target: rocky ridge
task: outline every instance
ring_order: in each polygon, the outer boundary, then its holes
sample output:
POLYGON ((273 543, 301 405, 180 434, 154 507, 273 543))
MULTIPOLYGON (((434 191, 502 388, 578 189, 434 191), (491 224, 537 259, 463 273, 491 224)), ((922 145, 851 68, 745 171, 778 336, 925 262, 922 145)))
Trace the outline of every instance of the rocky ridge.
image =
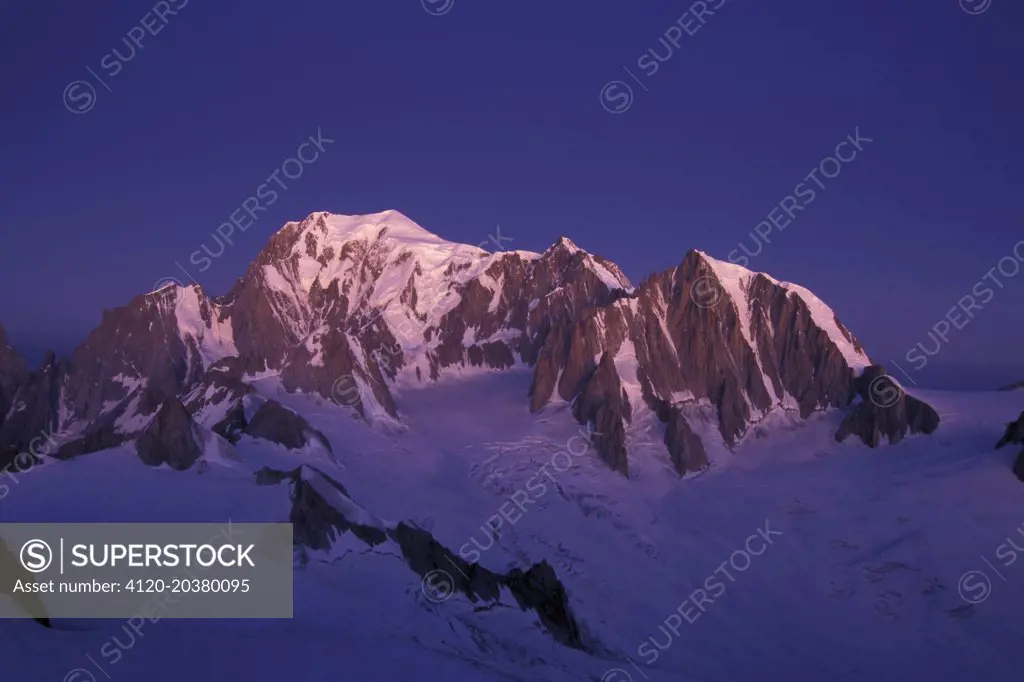
POLYGON ((458 592, 481 609, 503 606, 502 591, 508 589, 520 609, 535 611, 548 633, 563 645, 585 650, 584 634, 572 611, 566 589, 546 560, 525 570, 513 569, 504 574, 497 574, 476 563, 470 564, 437 541, 428 531, 405 523, 389 524, 372 515, 353 500, 344 486, 318 469, 305 465, 288 472, 265 468, 256 473, 256 483, 263 485, 289 484, 292 504, 289 520, 294 527, 294 541, 301 565, 305 565, 315 556, 329 557, 338 552, 343 554, 354 546, 346 543, 348 536, 355 538, 355 545, 400 557, 410 569, 424 580, 424 594, 438 604, 458 592))

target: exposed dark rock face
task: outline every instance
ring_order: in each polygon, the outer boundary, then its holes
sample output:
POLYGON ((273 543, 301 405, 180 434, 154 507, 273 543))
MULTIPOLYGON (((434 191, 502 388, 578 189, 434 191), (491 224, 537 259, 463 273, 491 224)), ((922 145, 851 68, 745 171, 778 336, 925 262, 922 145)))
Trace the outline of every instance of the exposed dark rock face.
POLYGON ((442 545, 428 531, 400 522, 389 534, 398 545, 409 567, 418 575, 423 577, 432 572, 444 572, 445 576, 453 581, 452 590, 463 594, 473 602, 481 601, 492 602, 500 599, 500 588, 502 583, 498 576, 477 564, 469 564, 442 545))
POLYGON ((443 581, 452 583, 450 588, 465 595, 472 601, 496 602, 499 598, 502 585, 509 588, 523 610, 531 609, 536 611, 548 632, 561 644, 577 649, 584 649, 584 644, 579 625, 572 614, 564 587, 547 561, 536 564, 525 571, 515 568, 504 575, 490 571, 476 563, 468 563, 438 542, 425 530, 400 522, 396 527, 388 531, 388 537, 397 544, 410 567, 423 579, 432 571, 443 571, 443 581))
POLYGON ((866 368, 855 384, 855 393, 861 400, 845 417, 836 434, 836 440, 842 441, 851 435, 858 436, 867 446, 876 447, 886 438, 891 443, 898 443, 908 434, 922 433, 930 434, 938 428, 940 421, 938 413, 927 404, 906 394, 881 366, 874 365, 866 368))
POLYGON ((184 404, 196 420, 232 444, 237 444, 243 434, 277 443, 289 449, 300 449, 314 442, 331 451, 331 446, 327 438, 308 423, 304 418, 275 401, 261 398, 252 386, 243 380, 243 364, 236 358, 225 358, 210 366, 203 379, 185 398, 184 404), (258 405, 251 419, 247 418, 247 399, 258 405))
POLYGON ((255 390, 242 379, 242 362, 237 358, 225 358, 210 366, 201 383, 194 387, 183 399, 183 403, 196 420, 233 444, 237 443, 247 424, 244 402, 246 396, 255 394, 255 390))
POLYGON ((612 377, 617 374, 614 367, 614 360, 611 355, 603 354, 594 316, 591 316, 573 326, 567 355, 557 387, 560 397, 569 401, 587 387, 594 373, 598 368, 594 361, 594 357, 608 355, 607 362, 611 364, 601 369, 601 380, 608 383, 618 380, 612 377))
POLYGON ((424 578, 433 573, 446 583, 445 587, 464 595, 472 601, 495 602, 499 599, 501 586, 508 587, 523 610, 534 610, 550 634, 563 645, 578 649, 585 649, 580 628, 569 606, 567 593, 551 566, 545 561, 535 565, 525 572, 515 569, 504 575, 494 573, 477 564, 469 564, 436 541, 429 532, 401 523, 388 532, 389 538, 398 544, 410 568, 418 575, 424 578))
POLYGON ((305 308, 294 305, 283 292, 267 283, 267 268, 279 264, 294 277, 298 277, 294 261, 289 254, 301 231, 299 223, 290 223, 273 237, 237 284, 225 298, 224 305, 232 309, 231 323, 236 344, 246 372, 255 373, 270 369, 279 371, 288 353, 302 340, 297 335, 310 331, 311 320, 305 308))
POLYGON ((363 524, 347 516, 318 490, 318 485, 335 490, 354 506, 348 491, 338 482, 312 467, 302 466, 290 472, 281 472, 266 467, 256 473, 256 482, 261 485, 277 485, 284 481, 290 482, 292 506, 289 521, 293 524, 295 545, 314 551, 328 551, 340 536, 350 532, 369 546, 378 546, 387 540, 386 532, 377 527, 363 524))
POLYGON ((118 405, 87 424, 83 431, 70 440, 62 439, 58 448, 53 452, 47 453, 59 459, 68 459, 116 447, 134 439, 140 434, 141 430, 167 399, 162 390, 139 388, 134 391, 118 405), (139 425, 133 428, 126 425, 134 422, 139 425))
POLYGON ((137 440, 137 450, 139 458, 148 466, 158 466, 165 464, 178 471, 183 471, 192 467, 203 455, 203 447, 198 425, 194 421, 188 411, 177 398, 168 398, 160 408, 152 422, 137 440))
POLYGON ((410 568, 419 576, 425 577, 432 572, 443 572, 443 580, 451 582, 450 588, 465 595, 472 601, 494 602, 498 600, 501 586, 508 587, 523 610, 531 609, 535 611, 550 634, 563 645, 578 649, 584 649, 580 628, 569 606, 567 593, 551 566, 545 561, 535 565, 525 572, 515 569, 504 575, 496 574, 476 564, 469 564, 436 541, 429 532, 399 522, 387 535, 398 544, 410 568))
POLYGON ((665 443, 676 471, 680 476, 705 470, 710 464, 702 441, 693 431, 680 407, 671 405, 663 401, 659 401, 657 405, 659 417, 666 423, 665 443))
MULTIPOLYGON (((759 355, 770 368, 769 376, 776 394, 781 394, 782 390, 797 399, 802 417, 806 418, 814 410, 843 407, 849 402, 853 376, 850 368, 836 344, 825 330, 816 323, 806 300, 759 274, 753 281, 751 287, 754 330, 759 348, 759 355)), ((859 343, 838 319, 832 319, 843 341, 850 344, 859 352, 864 352, 859 343)))
POLYGON ((995 447, 998 450, 1007 444, 1019 444, 1024 442, 1024 412, 1022 412, 1018 419, 1008 423, 1003 436, 997 443, 995 447))
POLYGON ((314 338, 320 344, 322 364, 315 364, 306 346, 299 346, 288 356, 282 376, 283 384, 288 391, 301 390, 318 394, 340 404, 355 408, 360 414, 367 415, 367 408, 357 387, 356 381, 370 387, 375 400, 390 415, 397 416, 397 407, 385 381, 378 362, 369 362, 365 371, 360 365, 354 353, 363 351, 353 349, 344 330, 325 330, 316 333, 314 338))
POLYGON ((0 325, 0 426, 1 428, 8 413, 14 405, 14 398, 17 391, 27 380, 29 376, 29 368, 27 363, 10 345, 4 328, 0 325))
POLYGON ((302 466, 288 473, 265 468, 256 473, 257 484, 276 485, 286 481, 291 487, 292 509, 290 515, 296 546, 303 555, 309 551, 328 551, 344 533, 351 533, 369 547, 375 547, 389 541, 396 544, 410 569, 420 577, 437 576, 446 584, 438 587, 463 594, 473 602, 495 603, 500 600, 502 587, 508 587, 522 610, 535 610, 550 635, 567 647, 585 649, 581 630, 570 608, 567 592, 550 565, 543 561, 526 571, 515 569, 504 575, 494 573, 477 564, 470 564, 438 542, 428 531, 402 523, 388 527, 354 503, 343 485, 312 467, 302 466), (372 520, 373 525, 354 518, 357 514, 372 520))
POLYGON ((118 430, 114 419, 109 415, 102 417, 88 427, 87 431, 83 435, 63 444, 52 455, 59 459, 69 459, 119 446, 132 439, 132 434, 123 433, 118 430))
POLYGON ((315 442, 331 451, 331 447, 327 438, 320 432, 312 428, 304 418, 273 400, 268 400, 262 404, 244 429, 246 434, 280 444, 289 449, 299 449, 315 442))
POLYGON ((581 633, 569 606, 566 590, 553 569, 545 560, 524 572, 519 569, 514 569, 507 574, 504 580, 522 608, 535 610, 544 624, 560 643, 566 646, 581 649, 583 645, 581 633))
POLYGON ((553 394, 569 349, 565 346, 569 339, 565 322, 561 322, 547 334, 545 344, 541 349, 534 370, 534 377, 529 393, 531 412, 536 412, 543 408, 550 400, 553 394))
POLYGON ((57 432, 56 416, 61 387, 66 374, 66 367, 51 353, 46 356, 40 370, 30 373, 15 394, 12 407, 0 428, 0 459, 4 458, 2 452, 31 452, 38 449, 33 444, 38 444, 40 439, 48 438, 57 432))
POLYGON ((461 297, 460 304, 443 317, 436 330, 428 333, 440 337, 441 343, 437 350, 435 367, 440 368, 480 360, 483 365, 500 369, 511 366, 517 356, 528 364, 533 364, 546 341, 548 330, 580 318, 594 306, 606 305, 621 297, 631 285, 616 264, 582 250, 563 236, 538 258, 529 258, 518 252, 498 254, 482 274, 455 290, 461 297), (513 340, 494 341, 487 344, 464 347, 463 339, 468 330, 473 330, 476 339, 507 336, 510 330, 518 333, 513 340), (499 282, 502 286, 495 290, 491 282, 499 282))
MULTIPOLYGON (((995 446, 997 450, 1008 444, 1019 444, 1024 443, 1024 413, 1023 411, 1017 420, 1008 423, 1004 434, 995 446)), ((1024 450, 1022 450, 1015 461, 1013 471, 1020 481, 1024 481, 1024 450)))
POLYGON ((201 379, 204 371, 194 338, 186 335, 183 340, 176 314, 177 306, 186 301, 194 301, 206 324, 212 326, 219 311, 197 286, 187 288, 169 287, 159 292, 138 297, 126 306, 104 313, 101 323, 73 354, 70 361, 64 399, 68 409, 75 418, 88 421, 99 417, 108 403, 119 403, 130 396, 133 383, 144 382, 147 387, 167 395, 177 395, 201 379))
POLYGON ((237 444, 244 432, 247 422, 245 415, 244 404, 240 401, 230 407, 224 418, 212 426, 211 430, 233 445, 237 444))
POLYGON ((574 404, 573 411, 575 417, 580 423, 593 425, 595 433, 591 438, 602 460, 614 470, 628 477, 629 467, 626 450, 625 425, 631 418, 629 403, 623 392, 612 356, 606 351, 574 404))
POLYGON ((771 409, 784 393, 797 399, 803 416, 816 409, 846 405, 854 375, 833 341, 815 323, 805 300, 790 290, 762 275, 751 275, 746 302, 731 299, 724 284, 702 254, 691 251, 676 271, 653 277, 640 294, 641 309, 647 317, 655 317, 660 305, 667 306, 666 325, 670 337, 665 340, 653 320, 644 324, 656 343, 639 344, 638 351, 645 374, 652 383, 652 394, 671 401, 672 392, 690 393, 696 398, 709 400, 719 408, 721 432, 727 443, 733 443, 746 429, 752 417, 749 406, 761 412, 771 409), (742 315, 749 320, 752 347, 744 337, 742 315))
POLYGON ((757 366, 753 350, 745 343, 741 328, 739 301, 734 302, 722 292, 723 287, 712 269, 697 252, 691 252, 674 271, 653 277, 641 288, 639 308, 649 339, 640 338, 637 353, 646 378, 652 383, 650 393, 674 403, 673 395, 691 395, 697 399, 707 399, 718 407, 721 433, 727 443, 734 444, 751 420, 750 406, 762 411, 770 408, 772 402, 757 366), (660 312, 663 305, 665 309, 663 327, 660 312), (717 303, 708 306, 717 297, 717 303))

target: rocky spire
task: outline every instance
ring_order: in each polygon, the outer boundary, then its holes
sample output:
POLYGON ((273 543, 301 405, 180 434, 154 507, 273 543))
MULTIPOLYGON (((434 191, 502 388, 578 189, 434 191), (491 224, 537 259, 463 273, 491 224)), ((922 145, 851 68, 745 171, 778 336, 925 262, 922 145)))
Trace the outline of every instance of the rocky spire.
POLYGON ((27 379, 29 372, 28 364, 10 345, 5 329, 0 324, 0 427, 2 427, 5 418, 12 407, 15 394, 17 390, 27 379))

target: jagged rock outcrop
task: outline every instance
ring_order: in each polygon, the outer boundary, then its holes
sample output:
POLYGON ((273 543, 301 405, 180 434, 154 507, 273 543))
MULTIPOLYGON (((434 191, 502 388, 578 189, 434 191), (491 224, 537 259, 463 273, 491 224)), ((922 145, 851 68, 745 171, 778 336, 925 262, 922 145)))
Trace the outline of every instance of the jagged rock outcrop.
POLYGON ((104 312, 101 323, 73 353, 68 364, 68 377, 63 397, 64 409, 77 420, 90 421, 105 413, 109 405, 123 403, 141 386, 167 395, 176 395, 200 381, 204 373, 204 359, 232 353, 233 347, 222 338, 225 333, 221 310, 196 286, 172 287, 134 298, 127 306, 104 312))
POLYGON ((129 396, 73 434, 64 434, 59 437, 57 449, 49 454, 59 459, 68 459, 119 446, 136 438, 151 421, 166 399, 166 395, 162 391, 141 387, 134 390, 129 396))
POLYGON ((579 649, 585 648, 580 629, 570 609, 567 594, 553 567, 545 560, 524 572, 519 569, 513 569, 504 576, 505 582, 523 609, 531 609, 537 612, 542 622, 548 630, 563 645, 579 649))
POLYGON ((709 460, 703 442, 693 431, 681 407, 672 405, 665 401, 655 399, 654 406, 660 420, 666 424, 665 443, 668 449, 672 463, 677 473, 681 476, 702 471, 708 468, 709 460))
MULTIPOLYGON (((65 365, 48 352, 40 369, 29 373, 17 390, 12 401, 13 405, 0 428, 0 468, 10 462, 18 453, 41 454, 39 446, 44 439, 48 444, 57 430, 56 410, 66 371, 65 365)), ((52 448, 47 444, 47 451, 52 448)))
POLYGON ((294 541, 296 545, 307 550, 328 551, 341 536, 349 532, 370 547, 386 542, 387 536, 381 525, 376 522, 355 503, 343 485, 313 467, 301 466, 290 472, 282 472, 266 467, 255 473, 257 484, 272 486, 287 481, 290 485, 291 509, 289 520, 293 525, 294 541))
POLYGON ((210 366, 201 382, 186 395, 183 402, 196 421, 232 444, 236 444, 244 434, 277 443, 289 449, 300 449, 314 444, 331 452, 330 442, 323 434, 312 427, 303 417, 276 401, 262 398, 244 378, 244 364, 237 358, 225 358, 210 366))
POLYGON ((563 645, 579 649, 584 649, 583 635, 570 607, 567 593, 552 567, 545 561, 526 570, 514 569, 505 574, 496 574, 477 564, 470 564, 438 542, 429 531, 403 523, 389 526, 354 502, 343 485, 313 467, 301 466, 289 473, 265 468, 256 473, 257 484, 271 486, 286 483, 290 486, 291 508, 289 520, 293 524, 295 546, 308 561, 308 552, 327 552, 349 532, 369 548, 393 543, 410 569, 420 577, 441 576, 446 590, 463 594, 474 603, 494 604, 500 601, 502 586, 510 590, 521 609, 536 612, 547 631, 563 645))
MULTIPOLYGON (((1024 412, 1022 412, 1018 419, 1008 423, 1003 436, 997 443, 995 447, 999 449, 1008 444, 1019 444, 1024 443, 1024 412)), ((1024 450, 1022 450, 1015 461, 1013 467, 1013 471, 1019 480, 1024 481, 1024 450)))
POLYGON ((463 362, 497 368, 512 367, 517 357, 526 364, 533 364, 550 328, 579 318, 594 306, 608 305, 631 289, 629 281, 615 264, 582 250, 567 238, 561 237, 544 253, 511 252, 486 256, 484 270, 454 290, 460 302, 441 318, 436 329, 427 333, 440 339, 432 371, 463 362), (464 347, 467 334, 471 334, 475 342, 464 347))
POLYGON ((361 347, 353 348, 353 344, 344 330, 324 329, 313 334, 309 345, 318 347, 316 356, 306 345, 296 347, 287 357, 282 374, 282 383, 287 390, 316 393, 338 403, 355 409, 364 416, 371 416, 377 407, 393 417, 397 416, 397 406, 387 385, 381 363, 393 367, 402 363, 401 352, 383 356, 380 349, 394 347, 385 342, 371 351, 368 360, 360 361, 361 347))
POLYGON ((203 456, 203 439, 197 425, 189 412, 177 398, 172 397, 165 400, 152 422, 137 440, 136 446, 138 455, 141 461, 150 466, 159 466, 166 464, 175 470, 182 471, 189 469, 203 456))
POLYGON ((592 425, 594 432, 591 439, 601 458, 610 468, 626 476, 630 475, 626 447, 625 425, 631 418, 629 402, 622 389, 611 354, 605 352, 596 368, 586 381, 583 389, 573 405, 573 414, 580 423, 592 425))
POLYGON ((539 355, 534 374, 534 380, 530 389, 531 411, 537 412, 551 399, 556 389, 562 400, 571 400, 583 390, 597 367, 594 358, 602 356, 603 346, 596 317, 589 313, 577 321, 567 318, 559 320, 549 332, 539 355))
POLYGON ((261 404, 243 430, 248 435, 277 443, 289 449, 297 450, 314 444, 331 451, 330 441, 323 434, 312 427, 304 418, 273 400, 267 400, 261 404))
POLYGON ((867 367, 857 380, 854 389, 860 400, 845 417, 835 436, 837 441, 843 441, 851 435, 858 436, 867 446, 876 447, 886 438, 891 444, 901 441, 906 435, 919 433, 930 434, 938 428, 940 421, 938 413, 927 404, 907 394, 891 376, 879 365, 867 367))
POLYGON ((120 446, 133 438, 133 434, 121 432, 117 427, 116 413, 112 415, 103 415, 94 422, 88 425, 84 433, 62 444, 51 454, 58 459, 70 459, 91 453, 120 446))
POLYGON ((5 329, 0 325, 0 427, 2 427, 6 417, 14 404, 14 398, 17 391, 26 381, 29 375, 29 368, 27 363, 10 345, 5 329))
POLYGON ((245 398, 256 394, 255 389, 243 380, 243 366, 240 358, 228 357, 213 363, 207 370, 201 382, 193 388, 183 399, 183 403, 198 423, 210 429, 232 444, 237 443, 247 424, 245 405, 245 398))
POLYGON ((578 649, 584 648, 580 627, 570 609, 566 591, 553 569, 545 560, 525 571, 514 569, 504 575, 494 573, 477 564, 469 564, 442 545, 427 531, 400 522, 388 535, 398 545, 407 563, 416 574, 422 577, 441 571, 450 589, 463 594, 472 601, 496 602, 499 598, 502 585, 510 589, 522 610, 534 610, 549 633, 563 645, 578 649))
POLYGON ((1006 429, 1001 439, 996 443, 995 448, 999 449, 1008 444, 1019 444, 1024 442, 1024 412, 1022 412, 1018 419, 1007 423, 1006 429))

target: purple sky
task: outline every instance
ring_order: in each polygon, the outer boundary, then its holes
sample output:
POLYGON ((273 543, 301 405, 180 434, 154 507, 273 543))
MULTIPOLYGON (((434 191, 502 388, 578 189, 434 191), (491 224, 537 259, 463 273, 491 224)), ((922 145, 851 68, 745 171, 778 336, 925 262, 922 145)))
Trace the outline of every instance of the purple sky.
POLYGON ((692 246, 725 260, 743 243, 756 252, 750 233, 803 182, 817 191, 783 232, 775 228, 749 267, 808 286, 832 306, 880 362, 894 358, 922 386, 989 387, 1024 377, 1024 272, 1017 274, 1012 248, 1024 234, 1019 196, 1024 179, 1024 100, 1021 90, 1023 3, 983 0, 933 0, 757 3, 746 1, 609 3, 382 0, 269 3, 211 0, 57 2, 12 1, 0 4, 0 64, 5 88, 0 104, 0 319, 17 347, 37 361, 43 347, 69 352, 109 309, 169 277, 184 279, 178 261, 213 294, 224 293, 281 224, 319 210, 354 214, 396 208, 445 239, 478 244, 500 227, 508 248, 543 250, 561 234, 619 263, 633 279, 677 264, 692 246), (244 233, 202 273, 189 259, 221 225, 319 128, 331 140, 244 233), (904 357, 919 342, 935 348, 927 333, 981 281, 994 290, 968 319, 956 313, 940 352, 919 372, 904 357), (857 128, 870 141, 832 178, 804 179, 857 128))

